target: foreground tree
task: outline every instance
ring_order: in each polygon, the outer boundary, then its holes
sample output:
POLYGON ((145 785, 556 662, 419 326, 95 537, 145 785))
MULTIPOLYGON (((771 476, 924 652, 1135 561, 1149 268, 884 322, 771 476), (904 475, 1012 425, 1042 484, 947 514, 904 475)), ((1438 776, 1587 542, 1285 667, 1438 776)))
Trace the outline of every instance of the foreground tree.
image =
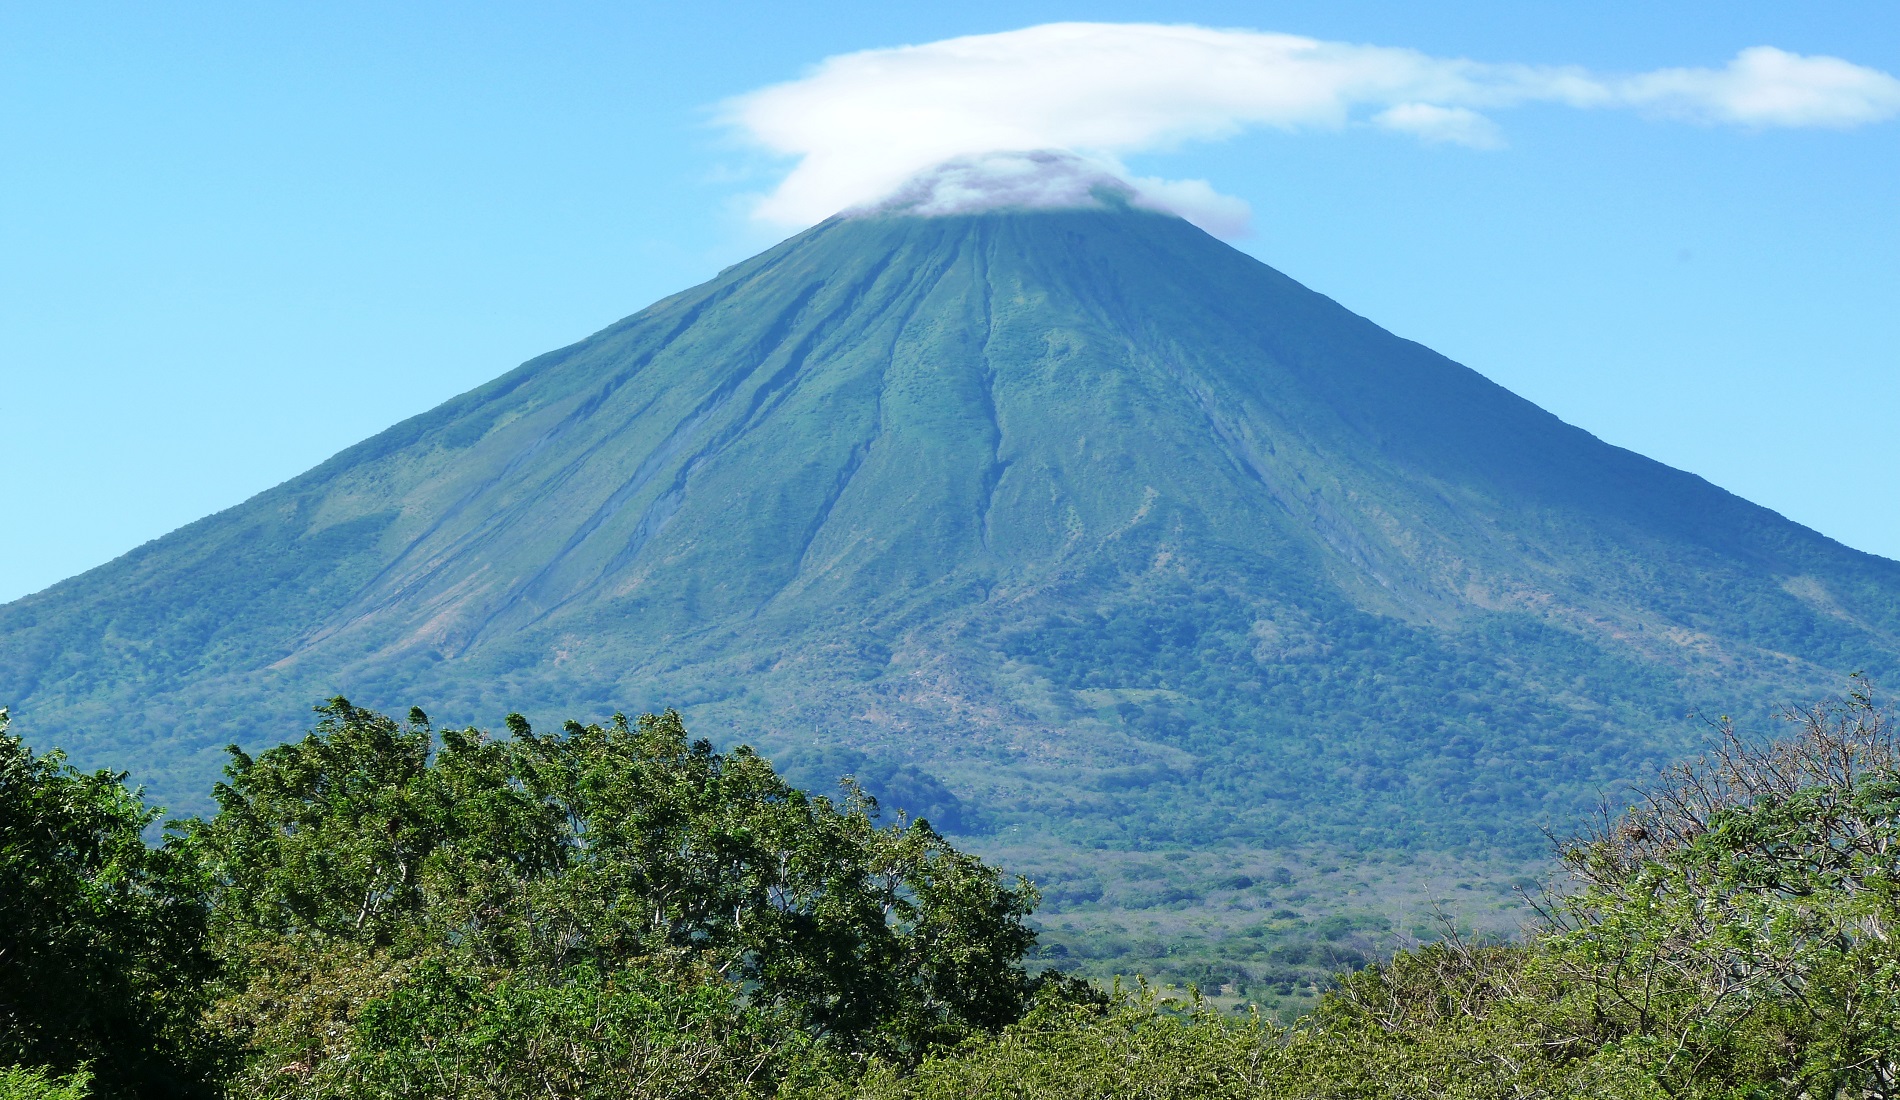
POLYGON ((250 1047, 252 1091, 292 1093, 370 1091, 394 1095, 618 1095, 671 1064, 679 1095, 713 1095, 833 1060, 876 1056, 896 1061, 1020 1017, 1030 985, 1019 961, 1034 941, 1025 921, 1035 893, 949 845, 922 820, 877 827, 870 802, 849 786, 841 803, 792 789, 749 749, 723 755, 690 738, 675 713, 539 734, 513 716, 508 739, 434 728, 418 710, 401 724, 335 699, 308 738, 250 757, 234 750, 215 817, 189 830, 212 886, 213 936, 234 969, 216 1021, 250 1047))
POLYGON ((1573 990, 1551 1026, 1582 1041, 1612 1042, 1644 1063, 1665 1087, 1716 1081, 1772 1088, 1789 1096, 1892 1096, 1900 1083, 1900 841, 1900 748, 1890 721, 1859 682, 1845 699, 1792 713, 1796 734, 1763 747, 1752 746, 1724 722, 1720 744, 1708 757, 1673 770, 1622 819, 1608 822, 1562 852, 1581 892, 1553 912, 1545 964, 1551 977, 1573 990))
POLYGON ((158 816, 116 773, 76 771, 56 752, 38 756, 7 732, 7 713, 0 708, 0 1066, 24 1066, 6 1075, 7 1088, 22 1091, 46 1076, 76 1074, 69 1091, 79 1091, 88 1065, 95 1095, 107 1097, 183 1097, 209 1094, 216 1070, 215 1052, 198 1020, 213 962, 202 941, 205 913, 190 862, 174 838, 154 848, 144 838, 158 816))
POLYGON ((1338 1065, 1383 1066, 1385 1080, 1427 1082, 1442 1093, 1703 1097, 1891 1097, 1900 1059, 1900 780, 1900 752, 1893 726, 1858 681, 1846 698, 1792 712, 1793 734, 1765 745, 1743 738, 1725 720, 1710 754, 1669 771, 1630 808, 1560 848, 1570 888, 1545 902, 1542 923, 1522 945, 1472 945, 1453 938, 1344 979, 1308 1034, 1358 1051, 1338 1065))

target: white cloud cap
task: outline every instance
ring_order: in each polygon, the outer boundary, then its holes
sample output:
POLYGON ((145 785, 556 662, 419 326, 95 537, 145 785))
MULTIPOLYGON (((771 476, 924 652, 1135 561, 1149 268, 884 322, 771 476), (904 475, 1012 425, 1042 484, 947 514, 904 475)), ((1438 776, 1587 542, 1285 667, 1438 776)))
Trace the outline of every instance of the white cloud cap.
POLYGON ((897 213, 920 216, 944 216, 1010 209, 1082 209, 1124 204, 1177 214, 1221 237, 1245 234, 1251 213, 1244 201, 1217 194, 1205 180, 1173 181, 1131 178, 1116 165, 1101 163, 1064 150, 993 151, 954 158, 916 174, 884 198, 855 206, 845 213, 859 215, 897 213))
POLYGON ((1006 209, 1042 209, 1103 207, 1107 200, 1129 201, 1134 197, 1134 189, 1110 169, 1064 151, 1037 150, 992 152, 953 158, 914 176, 883 199, 855 208, 851 213, 898 213, 922 216, 943 216, 1006 209))
MULTIPOLYGON (((1432 142, 1493 149, 1504 144, 1500 129, 1482 112, 1534 101, 1593 108, 1626 107, 1707 122, 1758 126, 1854 126, 1900 115, 1900 81, 1885 73, 1828 57, 1805 57, 1762 46, 1745 50, 1723 69, 1672 69, 1625 77, 1598 76, 1580 68, 1487 63, 1433 57, 1416 50, 1322 41, 1290 35, 1181 25, 1060 23, 832 57, 802 78, 764 88, 726 103, 725 119, 767 150, 798 159, 791 171, 754 209, 762 220, 801 226, 889 194, 919 172, 954 158, 1017 150, 1072 150, 1125 179, 1118 157, 1230 136, 1248 128, 1332 129, 1365 123, 1432 142)), ((1136 191, 1226 236, 1245 230, 1246 207, 1200 181, 1129 180, 1136 191)))

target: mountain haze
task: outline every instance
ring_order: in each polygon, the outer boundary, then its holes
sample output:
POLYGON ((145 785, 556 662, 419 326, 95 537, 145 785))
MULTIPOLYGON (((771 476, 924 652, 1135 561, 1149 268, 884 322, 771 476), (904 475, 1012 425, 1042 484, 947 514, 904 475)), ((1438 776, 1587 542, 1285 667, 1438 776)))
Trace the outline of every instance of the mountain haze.
POLYGON ((207 788, 224 744, 287 738, 323 696, 492 726, 514 709, 545 723, 675 705, 706 736, 757 744, 812 782, 846 769, 954 831, 1016 831, 1127 851, 1182 841, 1413 847, 1535 846, 1537 829, 1685 750, 1697 735, 1692 705, 1751 715, 1900 665, 1900 564, 1854 551, 1692 476, 1606 444, 1422 346, 1395 336, 1175 217, 1108 197, 1087 208, 921 217, 883 210, 835 218, 684 292, 361 443, 295 479, 0 611, 0 696, 29 740, 131 770, 175 806, 207 788))

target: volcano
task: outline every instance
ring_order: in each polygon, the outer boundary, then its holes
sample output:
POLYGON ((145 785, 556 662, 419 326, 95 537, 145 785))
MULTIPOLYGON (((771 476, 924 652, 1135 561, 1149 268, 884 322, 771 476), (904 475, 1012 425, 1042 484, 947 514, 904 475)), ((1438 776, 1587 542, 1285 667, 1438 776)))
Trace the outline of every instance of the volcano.
POLYGON ((257 745, 297 735, 312 703, 339 693, 362 705, 493 726, 510 710, 547 722, 676 706, 702 736, 757 745, 800 777, 857 771, 880 793, 955 832, 1059 836, 1077 845, 1131 849, 1179 842, 1463 848, 1538 844, 1537 831, 1695 743, 1694 708, 1751 715, 1900 666, 1900 564, 1854 551, 1695 477, 1602 442, 1424 347, 1395 336, 1185 222, 1100 190, 1065 207, 934 213, 888 206, 833 218, 716 277, 354 446, 293 480, 0 610, 0 694, 27 740, 132 772, 172 806, 197 806, 229 742, 257 745))

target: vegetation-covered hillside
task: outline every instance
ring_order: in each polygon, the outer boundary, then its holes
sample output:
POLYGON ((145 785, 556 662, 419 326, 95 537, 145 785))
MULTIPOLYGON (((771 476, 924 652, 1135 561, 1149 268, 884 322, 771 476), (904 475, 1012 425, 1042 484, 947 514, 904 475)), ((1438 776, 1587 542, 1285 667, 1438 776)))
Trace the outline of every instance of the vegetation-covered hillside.
POLYGON ((255 752, 297 725, 308 699, 342 695, 381 709, 420 705, 457 722, 678 706, 690 721, 783 759, 794 782, 822 792, 847 767, 888 803, 925 814, 977 850, 1053 853, 1025 870, 1060 884, 1063 913, 1172 914, 1225 879, 1359 862, 1371 851, 1417 859, 1536 859, 1543 828, 1588 810, 1601 794, 1694 748, 1696 707, 1754 718, 1863 670, 1882 678, 1900 664, 1900 564, 1855 552, 1691 476, 1602 443, 1431 351, 1392 335, 1178 219, 1105 201, 1100 209, 839 218, 342 453, 305 475, 0 611, 0 691, 24 737, 92 765, 129 768, 171 808, 201 812, 229 741, 255 752), (1175 851, 1207 876, 1124 879, 1175 851), (1280 852, 1261 867, 1214 865, 1264 848, 1280 852))
POLYGON ((1568 877, 1515 943, 1445 936, 1338 979, 1311 1014, 1290 1026, 1130 983, 1107 990, 1031 965, 1034 889, 955 849, 921 821, 877 826, 862 796, 835 803, 799 793, 749 750, 720 755, 667 715, 542 734, 515 719, 506 738, 434 728, 420 711, 403 724, 335 700, 309 736, 254 757, 235 752, 211 818, 173 823, 162 846, 141 841, 152 815, 111 773, 85 775, 0 733, 0 1095, 12 1100, 130 1097, 742 1098, 898 1100, 1169 1098, 1875 1097, 1893 1095, 1899 1054, 1900 744, 1867 693, 1803 713, 1794 736, 1764 748, 1729 732, 1712 756, 1669 772, 1635 806, 1562 846, 1568 877))

